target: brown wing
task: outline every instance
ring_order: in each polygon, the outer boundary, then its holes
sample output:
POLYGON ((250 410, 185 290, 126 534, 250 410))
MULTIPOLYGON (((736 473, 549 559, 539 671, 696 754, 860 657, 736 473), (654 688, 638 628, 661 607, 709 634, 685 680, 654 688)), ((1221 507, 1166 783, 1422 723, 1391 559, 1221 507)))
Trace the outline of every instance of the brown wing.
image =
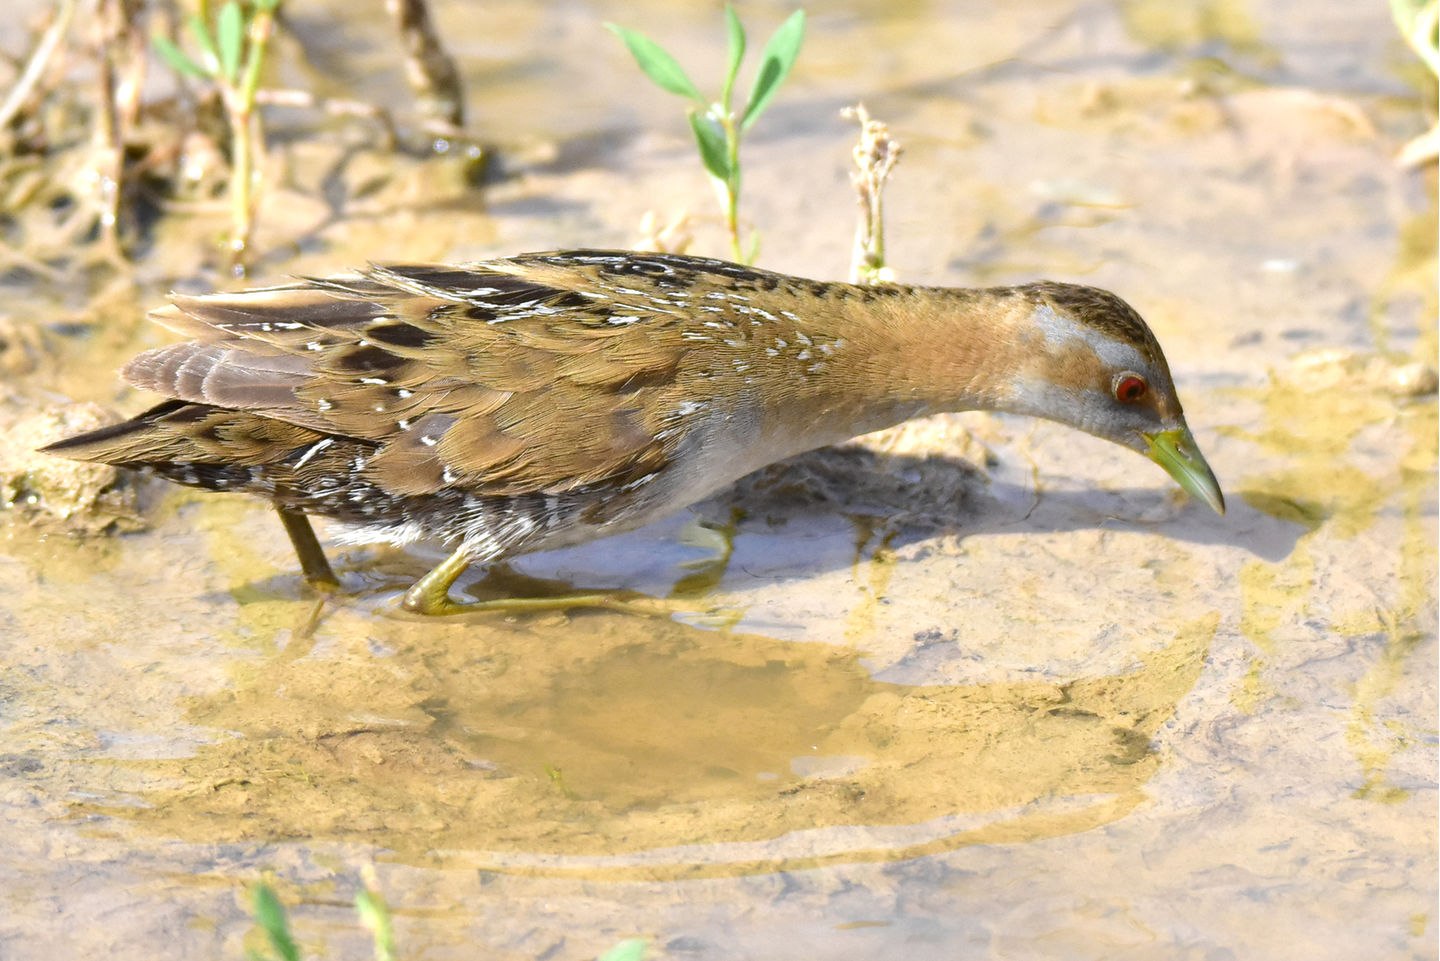
MULTIPOLYGON (((180 400, 238 411, 283 424, 308 440, 318 435, 352 438, 376 447, 365 468, 366 477, 394 495, 422 494, 457 485, 483 494, 554 493, 601 481, 624 483, 660 469, 670 456, 663 429, 687 348, 676 327, 681 312, 634 289, 600 283, 597 265, 549 254, 453 267, 422 265, 373 267, 360 275, 317 279, 279 288, 179 298, 153 315, 158 322, 194 339, 139 355, 124 371, 131 384, 180 400)), ((265 454, 249 448, 235 451, 243 464, 265 454)))
POLYGON ((197 465, 236 467, 242 475, 246 467, 264 467, 280 462, 297 449, 307 447, 324 439, 325 435, 306 428, 254 414, 170 399, 127 421, 67 438, 41 449, 70 457, 134 467, 153 466, 193 467, 197 465))

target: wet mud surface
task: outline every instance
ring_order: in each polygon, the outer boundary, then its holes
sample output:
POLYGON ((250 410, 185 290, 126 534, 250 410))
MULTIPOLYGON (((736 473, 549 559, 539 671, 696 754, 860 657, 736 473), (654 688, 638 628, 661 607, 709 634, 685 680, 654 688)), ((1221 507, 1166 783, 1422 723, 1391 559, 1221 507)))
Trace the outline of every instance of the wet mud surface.
MULTIPOLYGON (((744 212, 762 230, 761 265, 819 278, 844 277, 855 211, 846 178, 853 130, 837 111, 860 97, 906 146, 888 201, 890 260, 900 280, 958 285, 1065 279, 1115 289, 1142 310, 1167 349, 1191 426, 1225 488, 1231 511, 1217 519, 1143 459, 1049 424, 975 414, 940 416, 770 468, 680 516, 607 542, 533 557, 465 582, 477 594, 544 580, 693 601, 697 613, 664 620, 603 612, 423 620, 396 611, 397 595, 442 555, 328 546, 347 590, 320 600, 305 587, 278 522, 262 503, 183 492, 152 481, 57 473, 27 452, 65 419, 145 407, 110 371, 167 335, 142 320, 168 290, 223 286, 210 245, 224 218, 192 213, 157 226, 153 250, 125 274, 9 275, 0 331, 6 445, 0 466, 0 957, 241 957, 250 927, 243 886, 269 873, 312 955, 357 958, 370 949, 349 908, 364 864, 375 864, 407 958, 585 959, 638 935, 662 958, 1436 958, 1436 172, 1400 169, 1394 154, 1429 123, 1404 49, 1383 12, 1346 4, 1136 3, 817 9, 796 73, 747 148, 744 212), (105 510, 74 534, 75 504, 98 496, 105 510)), ((575 8, 509 3, 437 8, 466 72, 477 123, 500 143, 491 182, 477 189, 460 162, 378 152, 362 127, 275 117, 274 181, 261 206, 255 284, 378 260, 463 259, 554 247, 634 245, 647 212, 665 223, 688 210, 696 254, 726 247, 675 102, 648 88, 599 21, 633 22, 718 73, 720 18, 664 6, 575 8)), ((329 78, 290 77, 382 103, 402 90, 380 15, 322 5, 297 12, 293 28, 329 78)), ((742 8, 763 34, 782 11, 742 8)))

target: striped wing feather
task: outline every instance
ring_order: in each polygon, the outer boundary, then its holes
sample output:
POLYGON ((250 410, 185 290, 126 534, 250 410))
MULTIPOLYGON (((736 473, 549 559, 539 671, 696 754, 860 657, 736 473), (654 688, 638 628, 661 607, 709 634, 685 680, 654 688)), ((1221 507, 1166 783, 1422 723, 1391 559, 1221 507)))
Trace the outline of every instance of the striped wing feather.
POLYGON ((354 439, 373 451, 364 469, 368 479, 395 495, 419 495, 454 486, 486 494, 553 493, 602 482, 627 482, 662 468, 671 453, 661 439, 663 401, 674 393, 686 347, 673 328, 675 313, 630 295, 616 323, 617 297, 597 285, 597 267, 541 257, 453 267, 421 265, 373 267, 359 275, 316 279, 282 287, 236 293, 178 297, 153 315, 157 322, 191 340, 143 353, 123 372, 132 385, 207 409, 207 416, 178 424, 171 410, 159 417, 147 458, 247 464, 271 463, 323 437, 354 439))

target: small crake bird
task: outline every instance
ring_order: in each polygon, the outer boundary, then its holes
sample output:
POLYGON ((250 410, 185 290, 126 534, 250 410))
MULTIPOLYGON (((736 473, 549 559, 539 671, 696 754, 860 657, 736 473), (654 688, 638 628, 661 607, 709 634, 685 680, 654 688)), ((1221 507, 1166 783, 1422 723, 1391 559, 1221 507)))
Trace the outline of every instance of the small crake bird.
POLYGON ((1223 514, 1223 496, 1188 427, 1162 350, 1144 320, 1119 297, 1097 288, 1048 282, 987 289, 863 286, 805 280, 710 258, 583 249, 456 265, 393 265, 266 289, 175 298, 152 318, 191 340, 139 354, 123 371, 130 384, 168 398, 130 421, 58 442, 45 449, 69 457, 147 470, 186 486, 259 494, 275 504, 311 583, 337 583, 306 515, 340 520, 347 543, 439 539, 454 553, 408 589, 403 604, 426 615, 510 606, 511 600, 457 603, 448 590, 469 564, 578 543, 636 527, 673 512, 774 461, 936 411, 992 410, 1049 418, 1146 454, 1190 492, 1223 514))

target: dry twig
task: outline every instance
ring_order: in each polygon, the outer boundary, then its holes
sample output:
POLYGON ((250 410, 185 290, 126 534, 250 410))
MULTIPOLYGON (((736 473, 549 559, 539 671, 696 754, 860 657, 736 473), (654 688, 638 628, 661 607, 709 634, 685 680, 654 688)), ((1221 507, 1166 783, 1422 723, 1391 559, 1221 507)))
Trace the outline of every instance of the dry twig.
POLYGON ((842 110, 842 116, 857 120, 861 128, 860 139, 852 154, 858 169, 850 175, 861 211, 855 238, 850 275, 851 283, 872 284, 893 281, 893 273, 886 264, 884 244, 883 189, 902 152, 901 144, 891 138, 885 123, 872 119, 862 103, 842 110))
POLYGON ((463 128, 465 116, 463 89, 458 68, 438 37, 426 0, 387 0, 386 6, 396 21, 405 50, 407 78, 417 97, 420 111, 439 132, 451 134, 463 128))

